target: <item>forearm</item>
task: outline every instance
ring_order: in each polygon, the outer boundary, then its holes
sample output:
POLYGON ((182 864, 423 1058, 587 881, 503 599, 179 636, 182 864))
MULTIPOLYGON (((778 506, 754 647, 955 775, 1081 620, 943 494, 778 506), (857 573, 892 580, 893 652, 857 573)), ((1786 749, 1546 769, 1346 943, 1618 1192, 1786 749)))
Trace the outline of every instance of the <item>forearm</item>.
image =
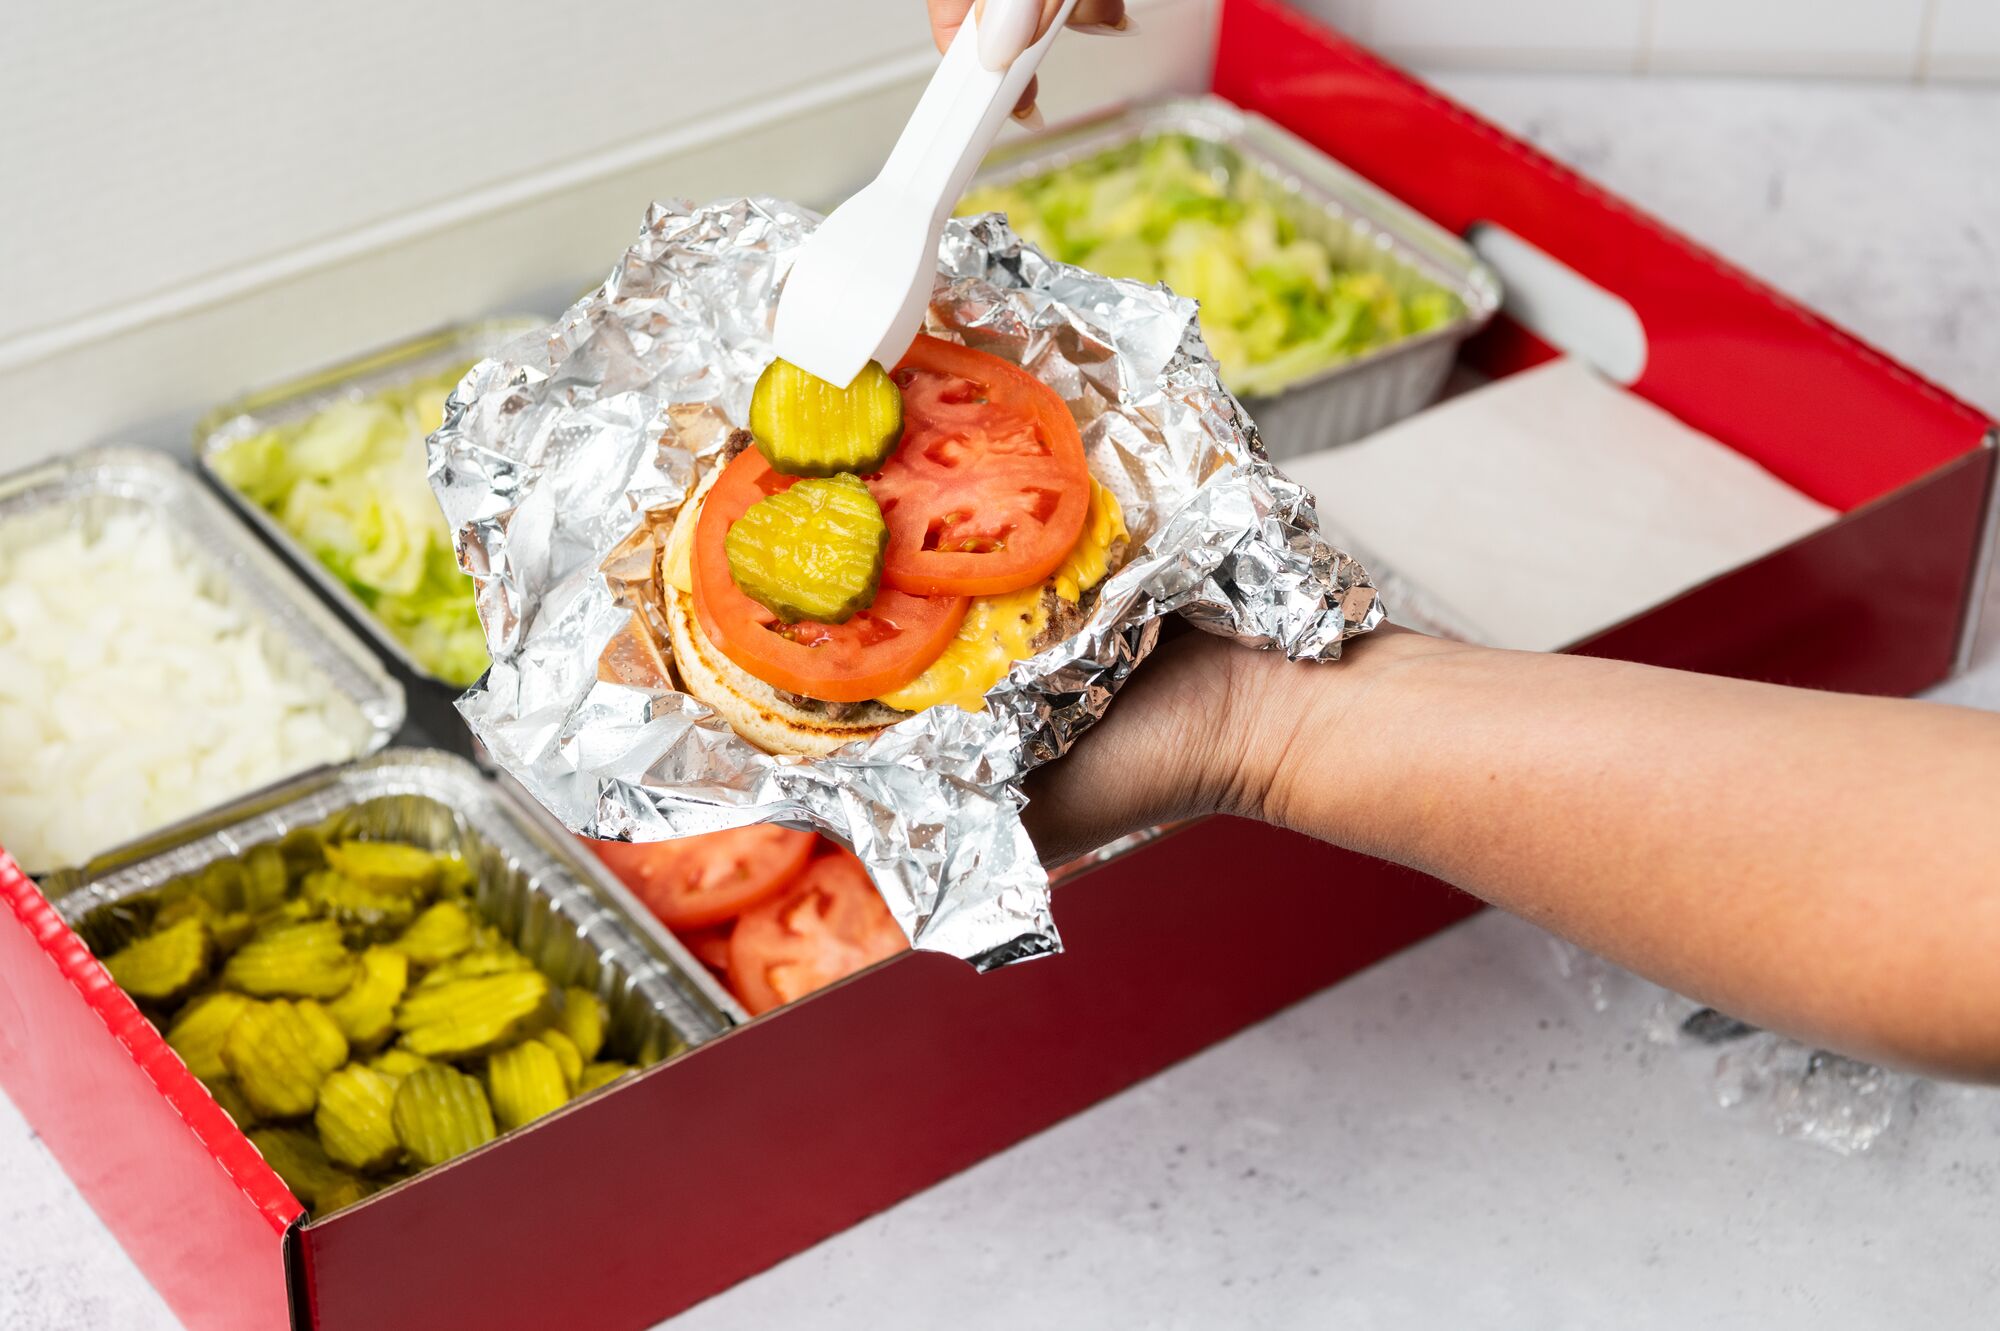
POLYGON ((1252 748, 1241 784, 1273 821, 1428 871, 1675 987, 1743 1016, 1859 1053, 1971 1075, 2000 1076, 2000 716, 1954 709, 1792 690, 1602 661, 1471 649, 1397 633, 1363 643, 1338 667, 1289 666, 1267 657, 1248 670, 1261 715, 1239 731, 1273 738, 1252 748))

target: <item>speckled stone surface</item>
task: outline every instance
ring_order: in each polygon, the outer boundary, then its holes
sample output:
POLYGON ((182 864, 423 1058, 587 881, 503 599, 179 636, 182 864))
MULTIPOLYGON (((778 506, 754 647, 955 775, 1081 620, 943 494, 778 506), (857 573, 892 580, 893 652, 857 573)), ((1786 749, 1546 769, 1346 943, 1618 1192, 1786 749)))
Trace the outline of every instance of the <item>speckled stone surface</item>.
MULTIPOLYGON (((1990 1327, 2000 1288, 2000 1094, 1921 1084, 1898 1088, 1890 1128, 1867 1154, 1845 1157, 1779 1134, 1753 1110, 1719 1108, 1712 1085, 1716 1050, 1648 1038, 1651 991, 1615 976, 1602 1012, 1589 986, 1558 973, 1548 938, 1522 923, 1489 914, 1371 970, 699 1307, 675 1323, 677 1331, 765 1328, 1240 1327, 1799 1328, 1990 1327)), ((2000 92, 1825 84, 1452 74, 1441 85, 1985 407, 2000 408, 2000 92)), ((0 1331, 155 1331, 175 1323, 8 1104, 0 1099, 0 1331)), ((1940 696, 2000 708, 2000 632, 1988 630, 1974 672, 1940 696)))

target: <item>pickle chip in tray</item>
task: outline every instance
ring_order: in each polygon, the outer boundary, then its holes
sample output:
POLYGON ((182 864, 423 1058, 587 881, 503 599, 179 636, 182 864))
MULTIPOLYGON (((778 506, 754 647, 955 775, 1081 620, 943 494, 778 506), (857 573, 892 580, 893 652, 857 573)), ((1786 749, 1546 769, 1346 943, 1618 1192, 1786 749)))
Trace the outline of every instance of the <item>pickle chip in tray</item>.
POLYGON ((557 1109, 604 1078, 585 1079, 591 1059, 641 1068, 723 1028, 723 1018, 637 928, 616 924, 622 905, 599 890, 586 853, 496 796, 489 782, 456 758, 392 753, 367 766, 322 774, 214 818, 214 833, 193 843, 120 853, 75 873, 57 905, 227 1113, 245 1130, 298 1198, 318 1214, 350 1203, 557 1109))

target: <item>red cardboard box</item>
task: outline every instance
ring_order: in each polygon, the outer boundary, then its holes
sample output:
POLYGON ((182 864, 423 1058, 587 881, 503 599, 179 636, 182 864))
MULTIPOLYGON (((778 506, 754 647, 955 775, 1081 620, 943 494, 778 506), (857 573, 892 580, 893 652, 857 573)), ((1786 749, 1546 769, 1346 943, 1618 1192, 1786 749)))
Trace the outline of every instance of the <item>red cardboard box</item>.
MULTIPOLYGON (((323 1221, 307 1222, 297 1201, 29 883, 0 856, 0 1082, 177 1313, 193 1328, 640 1327, 675 1312, 1471 912, 1473 902, 1418 876, 1267 828, 1210 819, 1080 877, 1058 895, 1065 956, 983 977, 941 956, 906 956, 713 1040, 622 1085, 323 1221)), ((1994 427, 1982 415, 1367 53, 1267 0, 1227 0, 1212 85, 1222 96, 1280 122, 1458 233, 1481 221, 1504 227, 1628 303, 1644 327, 1649 353, 1634 390, 1843 514, 1834 526, 1656 607, 1583 646, 1590 653, 1845 690, 1908 694, 1946 677, 1960 659, 1990 528, 1994 427), (1888 583, 1902 592, 1891 604, 1862 593, 1888 583)), ((1489 374, 1533 364, 1549 349, 1503 317, 1473 349, 1489 374)))

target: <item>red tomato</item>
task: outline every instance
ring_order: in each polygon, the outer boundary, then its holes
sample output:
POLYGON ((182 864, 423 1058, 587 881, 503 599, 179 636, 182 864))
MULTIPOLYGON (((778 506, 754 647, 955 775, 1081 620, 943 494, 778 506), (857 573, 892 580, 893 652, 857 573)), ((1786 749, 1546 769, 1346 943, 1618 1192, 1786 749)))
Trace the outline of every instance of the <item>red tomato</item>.
POLYGON ((726 980, 729 961, 729 940, 733 927, 733 920, 703 929, 678 931, 676 936, 702 964, 726 980))
POLYGON ((804 867, 816 842, 814 833, 762 824, 656 843, 588 842, 593 850, 660 920, 674 930, 697 929, 727 920, 786 886, 804 867))
POLYGON ((907 948, 907 941, 856 857, 841 848, 815 859, 792 888, 742 915, 730 938, 729 979, 733 990, 752 1016, 783 1005, 907 948))
POLYGON ((882 585, 921 595, 983 596, 1009 593, 1044 582, 1060 565, 1082 535, 1091 496, 1090 479, 1077 426, 1062 399, 1032 375, 999 357, 928 336, 919 336, 892 374, 903 393, 904 435, 882 472, 867 482, 883 511, 889 530, 882 585))
POLYGON ((925 597, 883 588, 871 606, 841 625, 804 620, 785 626, 771 611, 742 592, 729 571, 725 548, 727 530, 753 503, 788 486, 794 479, 773 471, 758 450, 746 449, 726 467, 709 491, 699 514, 691 557, 694 609, 704 632, 734 664, 776 688, 828 702, 862 702, 896 690, 922 674, 956 634, 969 603, 965 597, 925 597))

